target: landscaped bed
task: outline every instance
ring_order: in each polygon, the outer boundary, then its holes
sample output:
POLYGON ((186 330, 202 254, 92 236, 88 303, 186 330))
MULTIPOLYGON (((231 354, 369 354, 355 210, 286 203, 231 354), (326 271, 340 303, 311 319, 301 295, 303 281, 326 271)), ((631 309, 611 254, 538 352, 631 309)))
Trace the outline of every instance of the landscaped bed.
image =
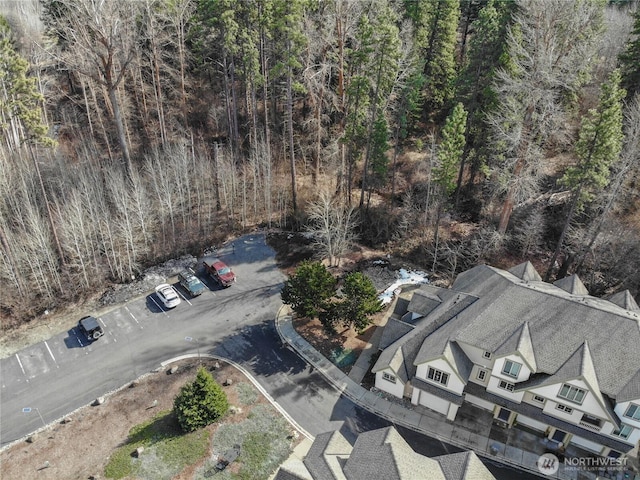
POLYGON ((84 407, 26 440, 18 442, 0 453, 0 472, 3 480, 32 478, 45 479, 131 478, 155 480, 172 479, 210 478, 215 472, 217 479, 244 478, 266 478, 286 459, 297 442, 301 440, 291 427, 240 371, 225 363, 209 359, 176 362, 178 370, 171 374, 164 370, 152 373, 111 395, 100 405, 84 407), (183 385, 194 380, 201 362, 224 389, 232 408, 221 421, 190 434, 182 434, 172 411, 174 399, 183 385), (238 455, 226 465, 223 460, 238 449, 238 455), (136 455, 138 447, 144 448, 136 455))

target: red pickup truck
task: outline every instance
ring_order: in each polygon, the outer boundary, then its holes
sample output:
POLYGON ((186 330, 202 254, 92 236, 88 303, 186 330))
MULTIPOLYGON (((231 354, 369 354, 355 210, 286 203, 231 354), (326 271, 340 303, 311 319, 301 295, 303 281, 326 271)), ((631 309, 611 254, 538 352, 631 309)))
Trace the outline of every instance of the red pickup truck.
POLYGON ((233 271, 223 262, 219 258, 203 259, 204 267, 208 274, 224 288, 231 286, 236 281, 236 277, 233 271))

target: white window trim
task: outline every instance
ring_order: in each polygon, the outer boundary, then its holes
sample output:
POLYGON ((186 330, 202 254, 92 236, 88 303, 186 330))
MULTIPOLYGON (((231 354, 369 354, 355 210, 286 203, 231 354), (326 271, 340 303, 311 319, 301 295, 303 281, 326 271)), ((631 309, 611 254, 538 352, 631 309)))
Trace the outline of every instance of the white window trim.
POLYGON ((563 404, 558 403, 556 406, 556 410, 557 409, 564 412, 568 414, 572 414, 573 410, 574 409, 563 404))
POLYGON ((533 398, 533 401, 543 404, 546 402, 546 399, 543 397, 539 395, 533 395, 532 400, 533 398))
POLYGON ((559 392, 557 396, 573 403, 580 405, 583 403, 587 395, 587 390, 572 385, 565 382, 561 387, 559 392), (562 391, 565 386, 569 387, 569 390, 567 396, 560 395, 562 391), (575 400, 578 391, 584 392, 582 398, 580 401, 575 400), (574 390, 573 398, 569 398, 569 394, 574 390))
POLYGON ((619 429, 614 429, 611 433, 611 435, 615 436, 620 438, 627 439, 630 437, 634 430, 635 429, 631 426, 626 424, 621 424, 621 428, 618 430, 619 429), (626 436, 622 434, 625 428, 627 428, 628 432, 626 436))
POLYGON ((519 363, 511 360, 506 359, 503 365, 502 371, 502 375, 503 374, 513 378, 517 378, 520 372, 522 366, 523 365, 519 363), (517 366, 517 371, 515 375, 512 372, 513 366, 517 366), (507 369, 507 363, 511 363, 511 368, 507 369))
POLYGON ((476 377, 478 380, 485 382, 486 378, 487 371, 483 369, 479 369, 477 372, 476 377), (482 379, 481 377, 482 374, 482 379))
POLYGON ((382 378, 386 381, 396 384, 396 377, 393 375, 387 372, 383 372, 382 374, 382 378))
POLYGON ((508 391, 512 394, 515 387, 515 384, 508 382, 504 380, 500 380, 498 384, 498 388, 508 391))
POLYGON ((450 375, 449 373, 440 370, 430 366, 429 365, 427 375, 427 379, 431 381, 439 384, 445 386, 447 386, 450 375), (429 378, 432 371, 433 373, 433 378, 429 378), (439 376, 440 380, 436 379, 437 376, 439 376), (442 380, 444 377, 444 383, 442 380))
POLYGON ((625 411, 624 416, 633 420, 640 421, 640 406, 633 403, 631 403, 627 408, 625 411), (628 414, 628 413, 633 406, 635 410, 634 414, 628 414))
POLYGON ((483 357, 487 359, 491 359, 492 355, 491 352, 485 351, 484 350, 483 357))

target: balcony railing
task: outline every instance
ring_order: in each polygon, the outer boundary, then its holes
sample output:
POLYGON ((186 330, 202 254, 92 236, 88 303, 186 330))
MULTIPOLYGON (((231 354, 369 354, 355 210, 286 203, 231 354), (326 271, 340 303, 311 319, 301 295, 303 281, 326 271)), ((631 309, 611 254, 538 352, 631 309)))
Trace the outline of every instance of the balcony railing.
POLYGON ((580 420, 579 424, 580 426, 592 431, 598 432, 600 431, 602 427, 600 425, 596 425, 587 421, 580 420))

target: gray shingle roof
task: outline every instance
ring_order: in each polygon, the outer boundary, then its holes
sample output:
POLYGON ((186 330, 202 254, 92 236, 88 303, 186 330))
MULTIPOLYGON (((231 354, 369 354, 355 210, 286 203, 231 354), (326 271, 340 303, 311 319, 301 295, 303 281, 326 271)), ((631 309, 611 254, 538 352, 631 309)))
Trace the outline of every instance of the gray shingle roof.
POLYGON ((529 327, 527 321, 521 325, 493 352, 495 356, 503 356, 518 352, 522 357, 532 371, 536 371, 536 366, 535 355, 533 349, 529 327))
POLYGON ((624 290, 608 297, 607 300, 619 306, 624 309, 631 311, 640 311, 640 308, 635 300, 629 291, 630 290, 624 290))
POLYGON ((430 285, 425 285, 414 292, 407 308, 409 311, 422 316, 426 316, 439 306, 442 301, 443 301, 441 289, 430 285))
POLYGON ((640 399, 640 368, 632 378, 629 381, 619 392, 616 398, 617 402, 623 402, 640 399))
POLYGON ((444 473, 447 480, 496 480, 492 474, 480 460, 478 456, 472 451, 461 452, 434 457, 439 463, 444 473))
POLYGON ((531 262, 527 261, 514 267, 508 270, 508 271, 520 279, 526 281, 542 281, 542 279, 531 262))
POLYGON ((445 480, 442 474, 438 475, 438 465, 436 461, 416 453, 406 442, 392 426, 385 428, 362 433, 358 435, 351 454, 344 467, 344 473, 348 480, 370 480, 374 479, 397 480, 420 479, 424 478, 424 472, 434 472, 431 478, 445 480))
MULTIPOLYGON (((430 342, 437 343, 435 339, 444 336, 445 341, 452 331, 450 327, 444 329, 440 328, 447 323, 461 311, 476 300, 475 298, 452 290, 429 286, 431 291, 435 291, 442 301, 432 314, 416 323, 416 328, 406 334, 383 351, 372 369, 373 374, 390 367, 404 383, 415 375, 415 360, 426 339, 433 338, 430 342), (436 336, 430 335, 434 332, 438 332, 436 336)), ((428 358, 435 358, 442 355, 446 344, 441 344, 439 352, 428 358)), ((429 352, 424 355, 431 355, 429 352)))
POLYGON ((587 296, 576 296, 548 283, 521 280, 511 273, 483 265, 460 274, 453 285, 452 290, 468 293, 479 298, 456 316, 454 322, 460 325, 459 333, 453 338, 459 341, 494 353, 513 333, 523 323, 528 323, 529 330, 538 373, 554 374, 587 339, 596 376, 602 392, 615 399, 617 395, 637 374, 640 364, 640 329, 637 313, 625 310, 605 300, 587 296))
POLYGON ((577 295, 589 295, 588 291, 582 282, 577 275, 574 274, 561 279, 560 279, 552 284, 572 294, 577 295))
POLYGON ((385 326, 379 342, 379 349, 383 350, 415 328, 415 326, 397 319, 389 318, 385 326))
POLYGON ((345 457, 351 453, 352 447, 340 432, 336 431, 321 434, 316 437, 303 462, 305 466, 310 473, 314 480, 335 480, 336 477, 333 471, 338 465, 336 456, 345 457))
POLYGON ((348 480, 423 480, 427 478, 431 480, 496 480, 473 452, 464 452, 431 458, 418 454, 411 448, 394 427, 389 427, 360 433, 352 448, 339 431, 326 433, 317 436, 310 449, 303 463, 297 460, 289 460, 283 464, 275 477, 276 480, 317 480, 346 478, 348 480), (320 469, 313 470, 305 468, 310 464, 309 457, 320 458, 329 458, 344 451, 346 447, 334 447, 338 445, 347 445, 347 455, 341 454, 332 464, 340 469, 331 477, 323 476, 331 473, 322 464, 320 469))

